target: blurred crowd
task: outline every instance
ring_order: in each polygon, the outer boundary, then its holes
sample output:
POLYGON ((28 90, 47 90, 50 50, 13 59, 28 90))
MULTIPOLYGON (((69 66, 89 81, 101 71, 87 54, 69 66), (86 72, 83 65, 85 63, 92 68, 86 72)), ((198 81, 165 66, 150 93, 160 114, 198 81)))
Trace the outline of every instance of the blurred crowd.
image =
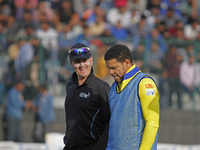
POLYGON ((82 43, 90 47, 94 56, 95 63, 94 67, 95 73, 98 77, 112 83, 105 67, 103 56, 105 52, 110 45, 117 43, 124 43, 132 50, 134 62, 139 68, 153 76, 158 84, 161 97, 160 102, 162 108, 172 106, 174 102, 174 94, 176 99, 178 108, 183 108, 182 98, 183 92, 188 94, 194 100, 194 93, 200 91, 200 47, 199 43, 200 37, 200 1, 198 0, 0 0, 0 54, 8 57, 7 67, 1 77, 0 92, 0 102, 4 103, 3 99, 7 93, 14 85, 14 81, 20 78, 24 80, 26 88, 24 94, 25 99, 33 100, 38 93, 37 87, 42 83, 47 82, 54 95, 65 94, 65 87, 66 83, 70 78, 72 71, 67 57, 69 48, 76 43, 82 43))

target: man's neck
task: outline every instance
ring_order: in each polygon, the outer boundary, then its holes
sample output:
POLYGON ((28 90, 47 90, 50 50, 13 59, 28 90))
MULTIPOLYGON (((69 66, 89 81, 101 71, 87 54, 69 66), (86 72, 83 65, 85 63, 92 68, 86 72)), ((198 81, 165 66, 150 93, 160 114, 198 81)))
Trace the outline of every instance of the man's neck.
POLYGON ((83 78, 78 78, 78 83, 80 87, 85 81, 86 81, 87 77, 83 78))

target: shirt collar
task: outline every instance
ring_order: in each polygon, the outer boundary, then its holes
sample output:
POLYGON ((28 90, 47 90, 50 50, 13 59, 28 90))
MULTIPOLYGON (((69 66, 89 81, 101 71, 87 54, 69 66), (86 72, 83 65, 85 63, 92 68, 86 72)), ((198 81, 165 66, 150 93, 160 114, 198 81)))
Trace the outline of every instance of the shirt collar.
POLYGON ((120 83, 116 84, 118 85, 117 88, 117 93, 120 93, 128 84, 139 72, 141 72, 138 67, 136 67, 135 63, 126 73, 123 78, 123 79, 120 83))
POLYGON ((138 67, 135 66, 135 63, 126 73, 123 78, 123 80, 124 80, 128 79, 132 77, 139 71, 140 71, 138 67))

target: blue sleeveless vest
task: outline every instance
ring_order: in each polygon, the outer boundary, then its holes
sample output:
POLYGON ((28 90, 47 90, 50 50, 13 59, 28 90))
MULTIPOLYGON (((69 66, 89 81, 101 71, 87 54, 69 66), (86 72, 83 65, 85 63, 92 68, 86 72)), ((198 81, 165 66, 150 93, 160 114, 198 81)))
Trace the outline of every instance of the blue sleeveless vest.
MULTIPOLYGON (((144 130, 145 124, 141 108, 141 104, 140 102, 138 93, 139 83, 141 80, 146 74, 142 72, 140 72, 134 77, 122 91, 118 94, 116 89, 117 85, 115 81, 111 87, 109 94, 109 100, 111 115, 109 129, 109 138, 106 150, 138 150, 141 142, 144 130)), ((156 139, 153 145, 151 150, 156 150, 157 148, 157 136, 156 139)))

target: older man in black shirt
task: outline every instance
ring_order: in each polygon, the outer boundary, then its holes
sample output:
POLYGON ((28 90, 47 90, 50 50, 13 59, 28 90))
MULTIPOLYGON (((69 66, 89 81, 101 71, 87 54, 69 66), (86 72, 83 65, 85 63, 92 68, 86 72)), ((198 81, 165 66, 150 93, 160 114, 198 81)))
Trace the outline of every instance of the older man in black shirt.
POLYGON ((106 148, 108 137, 108 125, 110 116, 110 112, 108 100, 108 95, 110 87, 107 83, 101 80, 94 75, 92 67, 93 63, 93 58, 92 58, 90 49, 86 45, 77 43, 69 50, 69 56, 71 65, 75 72, 74 72, 72 76, 72 80, 67 84, 66 91, 65 107, 66 117, 66 133, 64 137, 64 141, 65 145, 64 150, 103 150, 106 148))

